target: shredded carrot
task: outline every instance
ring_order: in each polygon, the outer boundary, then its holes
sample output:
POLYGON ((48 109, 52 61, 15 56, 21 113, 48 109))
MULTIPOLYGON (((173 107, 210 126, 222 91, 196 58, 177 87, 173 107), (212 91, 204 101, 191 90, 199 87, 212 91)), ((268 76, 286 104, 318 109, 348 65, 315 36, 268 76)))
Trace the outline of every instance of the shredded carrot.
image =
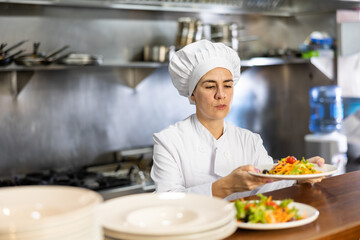
POLYGON ((305 218, 305 215, 301 217, 298 213, 298 209, 294 207, 290 207, 289 204, 294 200, 290 199, 286 199, 277 202, 273 201, 271 196, 267 197, 261 194, 257 194, 261 197, 260 201, 253 201, 235 200, 235 206, 237 210, 237 219, 239 222, 260 223, 270 223, 268 224, 281 223, 295 221, 305 218))
POLYGON ((288 162, 288 158, 291 158, 296 159, 296 158, 288 156, 289 157, 283 158, 279 161, 277 165, 276 165, 270 170, 268 174, 285 175, 297 175, 310 174, 321 173, 321 171, 316 170, 313 164, 304 159, 300 161, 301 160, 297 160, 292 163, 288 162))

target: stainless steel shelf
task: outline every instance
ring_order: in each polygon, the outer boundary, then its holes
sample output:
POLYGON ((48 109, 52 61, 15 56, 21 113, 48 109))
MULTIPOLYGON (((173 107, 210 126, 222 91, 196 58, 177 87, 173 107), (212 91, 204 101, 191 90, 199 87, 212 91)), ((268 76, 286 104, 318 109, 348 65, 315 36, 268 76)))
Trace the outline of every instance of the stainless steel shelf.
MULTIPOLYGON (((104 64, 98 65, 76 66, 72 66, 60 65, 54 64, 46 66, 21 66, 13 64, 5 67, 0 67, 0 72, 9 71, 36 71, 59 70, 67 70, 83 68, 89 69, 96 68, 148 68, 157 68, 167 66, 168 64, 167 62, 163 63, 157 62, 143 62, 139 61, 137 62, 104 62, 104 64)), ((306 63, 310 63, 310 59, 292 58, 274 58, 262 57, 253 58, 248 60, 241 60, 241 66, 244 67, 267 66, 275 65, 290 64, 306 63)))
POLYGON ((294 58, 280 58, 260 57, 256 57, 258 58, 254 58, 247 60, 241 60, 241 66, 243 67, 247 67, 266 66, 278 65, 289 64, 309 63, 310 63, 310 59, 294 58))
MULTIPOLYGON (((32 76, 34 72, 39 71, 69 70, 88 69, 86 70, 95 69, 102 69, 107 68, 116 69, 119 73, 119 75, 123 77, 129 87, 135 87, 144 79, 148 76, 156 69, 162 67, 167 67, 169 63, 149 62, 105 62, 104 64, 93 66, 71 66, 57 65, 55 64, 47 66, 21 66, 13 64, 5 67, 0 67, 0 72, 10 72, 13 95, 15 99, 20 92, 32 76)), ((315 58, 311 59, 291 58, 277 58, 260 57, 241 61, 242 70, 253 67, 269 66, 289 64, 312 64, 317 67, 329 77, 330 79, 333 78, 333 68, 332 63, 333 59, 329 59, 315 58)))
POLYGON ((188 12, 226 14, 242 14, 257 13, 265 15, 287 16, 291 16, 290 11, 283 11, 290 9, 286 6, 281 8, 285 0, 259 0, 255 1, 251 0, 0 0, 0 3, 25 4, 35 5, 50 6, 76 7, 93 8, 102 8, 117 9, 134 10, 157 11, 180 12, 188 12))
POLYGON ((360 7, 360 0, 295 0, 240 0, 0 0, 0 3, 37 5, 48 6, 96 8, 120 9, 131 10, 160 11, 177 12, 191 12, 204 13, 227 14, 257 14, 289 17, 304 14, 334 11, 337 9, 352 9, 360 7))
POLYGON ((60 70, 82 69, 111 68, 157 68, 168 65, 166 64, 168 63, 150 62, 105 62, 104 64, 98 65, 81 65, 77 66, 63 65, 53 64, 45 66, 20 66, 22 65, 11 64, 5 67, 0 67, 0 72, 17 71, 37 71, 60 70))
POLYGON ((36 71, 73 70, 78 70, 103 69, 105 68, 116 69, 120 76, 122 76, 128 86, 133 88, 137 86, 141 81, 149 75, 156 69, 163 66, 167 66, 167 63, 149 62, 105 62, 104 64, 91 66, 70 66, 60 65, 54 64, 46 66, 21 66, 14 64, 4 67, 0 67, 0 72, 6 72, 10 73, 9 78, 11 82, 11 91, 14 99, 16 100, 18 95, 30 80, 33 75, 36 71))
POLYGON ((327 78, 331 80, 335 80, 336 76, 335 69, 335 63, 336 59, 329 57, 314 57, 310 59, 294 58, 274 58, 264 57, 260 57, 258 58, 253 58, 249 60, 243 60, 241 61, 242 71, 247 70, 245 69, 253 67, 270 66, 278 65, 293 64, 311 64, 316 67, 319 71, 323 73, 327 78))

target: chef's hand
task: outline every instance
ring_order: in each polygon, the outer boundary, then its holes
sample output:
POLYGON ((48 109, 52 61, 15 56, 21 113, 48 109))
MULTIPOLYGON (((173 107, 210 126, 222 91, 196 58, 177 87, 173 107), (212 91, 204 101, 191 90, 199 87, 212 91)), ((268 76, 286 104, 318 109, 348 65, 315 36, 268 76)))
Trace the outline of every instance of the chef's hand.
MULTIPOLYGON (((320 167, 322 167, 324 165, 325 161, 322 157, 316 156, 314 157, 313 157, 307 160, 310 162, 314 164, 316 164, 320 167)), ((308 183, 312 184, 317 183, 322 181, 325 177, 318 177, 320 178, 315 178, 303 180, 298 180, 297 183, 299 184, 304 183, 308 183)))
POLYGON ((322 157, 318 156, 314 156, 316 157, 313 157, 307 160, 310 162, 314 164, 316 164, 320 167, 322 167, 324 165, 325 161, 322 157))
POLYGON ((251 165, 248 165, 239 167, 234 170, 228 175, 218 180, 212 184, 212 192, 213 196, 224 198, 229 195, 233 193, 238 192, 248 191, 253 189, 264 184, 272 182, 272 180, 268 178, 257 177, 252 175, 247 172, 250 171, 259 173, 260 171, 251 165))

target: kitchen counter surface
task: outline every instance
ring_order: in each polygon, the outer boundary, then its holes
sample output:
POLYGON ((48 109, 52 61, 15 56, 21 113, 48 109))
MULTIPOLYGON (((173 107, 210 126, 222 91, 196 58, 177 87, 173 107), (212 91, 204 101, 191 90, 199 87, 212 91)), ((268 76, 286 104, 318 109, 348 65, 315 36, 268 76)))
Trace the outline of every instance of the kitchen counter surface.
MULTIPOLYGON (((278 230, 249 230, 239 229, 232 235, 225 239, 229 240, 264 239, 268 240, 275 239, 307 239, 360 239, 360 170, 324 179, 321 183, 317 183, 311 186, 311 184, 303 184, 266 193, 266 197, 272 195, 275 200, 287 198, 292 198, 294 201, 307 204, 312 206, 319 210, 320 214, 317 220, 309 224, 300 227, 278 230)), ((248 197, 247 200, 251 199, 255 199, 255 197, 248 197)))

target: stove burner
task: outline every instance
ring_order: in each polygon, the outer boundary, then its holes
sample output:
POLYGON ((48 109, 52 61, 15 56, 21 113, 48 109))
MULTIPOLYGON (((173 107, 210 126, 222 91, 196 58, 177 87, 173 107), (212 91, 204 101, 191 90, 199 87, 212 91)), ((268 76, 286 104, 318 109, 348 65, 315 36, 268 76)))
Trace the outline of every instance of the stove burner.
POLYGON ((132 184, 132 182, 129 176, 123 177, 105 176, 100 173, 86 171, 84 168, 79 170, 71 170, 56 172, 57 171, 52 171, 33 173, 26 174, 24 177, 16 176, 11 179, 0 180, 0 187, 11 186, 34 185, 58 185, 73 186, 82 187, 97 191, 98 190, 103 190, 111 188, 124 186, 128 186, 132 184))

